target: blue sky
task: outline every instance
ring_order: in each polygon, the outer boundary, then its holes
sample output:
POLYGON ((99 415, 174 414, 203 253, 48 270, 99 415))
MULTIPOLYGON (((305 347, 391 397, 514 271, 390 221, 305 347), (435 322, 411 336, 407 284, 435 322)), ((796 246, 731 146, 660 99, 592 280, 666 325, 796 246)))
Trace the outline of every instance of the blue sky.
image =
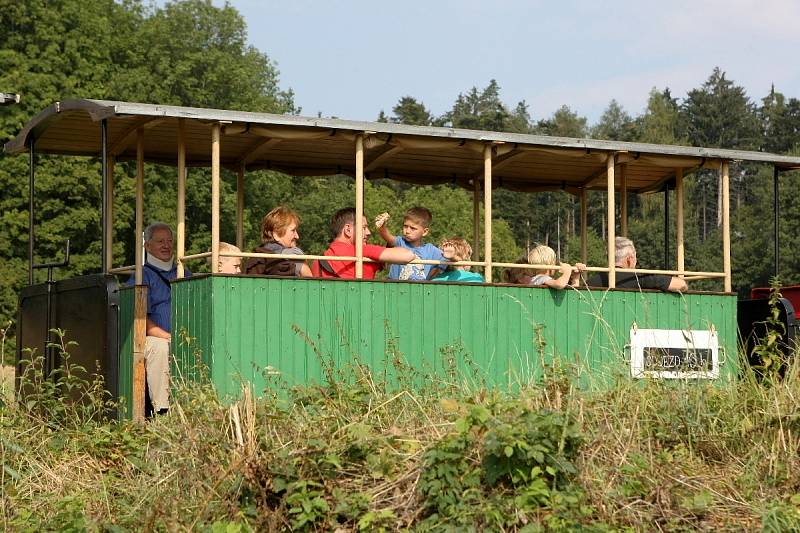
POLYGON ((496 79, 501 87, 501 97, 510 107, 525 99, 534 120, 548 117, 564 103, 594 123, 613 97, 633 116, 642 112, 651 87, 670 87, 674 96, 684 97, 687 91, 700 86, 718 65, 756 101, 767 94, 772 83, 787 96, 800 97, 800 0, 682 0, 640 1, 408 0, 396 2, 352 0, 229 0, 247 21, 250 42, 278 64, 282 88, 292 88, 304 116, 318 114, 358 120, 374 120, 382 109, 388 113, 401 96, 413 95, 437 115, 449 110, 458 94, 496 79))

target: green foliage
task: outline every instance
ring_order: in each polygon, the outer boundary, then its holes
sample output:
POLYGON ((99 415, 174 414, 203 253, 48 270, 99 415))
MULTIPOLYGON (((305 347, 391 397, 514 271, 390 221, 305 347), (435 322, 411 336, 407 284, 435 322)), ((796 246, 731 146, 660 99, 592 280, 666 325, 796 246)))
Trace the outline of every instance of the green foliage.
POLYGON ((782 296, 780 292, 781 284, 779 278, 773 278, 770 282, 770 289, 769 303, 770 313, 763 322, 765 329, 764 335, 760 337, 758 343, 753 347, 752 358, 757 362, 754 366, 766 382, 771 383, 778 379, 785 363, 786 357, 784 351, 786 347, 784 340, 786 333, 784 324, 781 318, 781 311, 780 300, 782 296))

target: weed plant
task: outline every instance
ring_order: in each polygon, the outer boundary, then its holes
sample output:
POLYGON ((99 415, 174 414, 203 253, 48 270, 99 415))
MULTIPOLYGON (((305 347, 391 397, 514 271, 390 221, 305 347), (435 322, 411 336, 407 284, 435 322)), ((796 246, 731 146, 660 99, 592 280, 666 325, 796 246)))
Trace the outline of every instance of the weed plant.
MULTIPOLYGON (((372 371, 356 361, 344 367, 330 368, 322 384, 278 390, 279 378, 262 396, 246 386, 235 403, 222 404, 207 380, 176 381, 170 413, 141 424, 104 418, 109 401, 73 373, 63 372, 57 381, 39 379, 35 365, 21 380, 26 397, 0 409, 0 445, 3 529, 9 531, 433 531, 574 531, 800 530, 800 365, 790 360, 781 377, 766 385, 747 368, 739 381, 722 386, 700 381, 675 383, 618 381, 614 387, 576 387, 578 370, 553 362, 537 380, 525 378, 506 391, 486 387, 468 364, 445 363, 445 377, 406 366, 401 353, 387 353, 391 374, 372 371), (64 400, 69 386, 86 392, 78 406, 64 400), (458 375, 455 367, 467 369, 467 375, 458 375)), ((457 347, 442 354, 445 359, 466 357, 457 347)), ((57 344, 68 362, 69 342, 57 344)))

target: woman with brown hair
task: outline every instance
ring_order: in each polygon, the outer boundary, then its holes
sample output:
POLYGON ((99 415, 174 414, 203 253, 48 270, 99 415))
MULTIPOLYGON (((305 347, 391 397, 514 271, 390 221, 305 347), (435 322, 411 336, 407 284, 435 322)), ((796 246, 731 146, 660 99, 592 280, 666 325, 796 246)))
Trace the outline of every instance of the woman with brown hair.
MULTIPOLYGON (((263 218, 261 226, 261 234, 262 244, 254 250, 255 253, 304 255, 304 252, 296 245, 299 238, 298 228, 300 224, 300 219, 296 212, 286 206, 278 206, 272 210, 263 218)), ((311 277, 311 270, 304 261, 279 258, 272 259, 260 257, 258 258, 250 258, 245 266, 244 273, 250 274, 288 276, 311 277)))

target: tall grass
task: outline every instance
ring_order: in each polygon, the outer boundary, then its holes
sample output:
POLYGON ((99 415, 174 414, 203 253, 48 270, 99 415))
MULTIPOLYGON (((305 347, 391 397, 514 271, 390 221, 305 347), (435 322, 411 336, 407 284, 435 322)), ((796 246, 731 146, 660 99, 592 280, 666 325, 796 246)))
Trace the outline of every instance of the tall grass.
MULTIPOLYGON (((622 378, 612 387, 578 386, 577 370, 568 365, 549 365, 540 380, 523 379, 508 391, 488 388, 472 374, 458 377, 452 360, 448 377, 425 375, 404 365, 401 355, 392 354, 393 378, 356 363, 330 372, 323 384, 282 390, 254 391, 244 385, 240 399, 232 404, 220 404, 211 383, 177 382, 170 412, 143 425, 105 420, 97 414, 108 408, 102 395, 87 396, 89 408, 57 410, 52 401, 61 401, 60 391, 29 378, 27 383, 38 402, 20 401, 0 409, 0 448, 2 499, 0 525, 10 531, 155 530, 178 531, 276 531, 289 529, 314 531, 445 530, 587 530, 682 531, 695 529, 789 531, 800 529, 800 364, 791 361, 782 379, 765 384, 748 370, 737 382, 721 386, 703 382, 633 382, 622 378)), ((466 356, 456 349, 442 355, 450 359, 466 356)))

